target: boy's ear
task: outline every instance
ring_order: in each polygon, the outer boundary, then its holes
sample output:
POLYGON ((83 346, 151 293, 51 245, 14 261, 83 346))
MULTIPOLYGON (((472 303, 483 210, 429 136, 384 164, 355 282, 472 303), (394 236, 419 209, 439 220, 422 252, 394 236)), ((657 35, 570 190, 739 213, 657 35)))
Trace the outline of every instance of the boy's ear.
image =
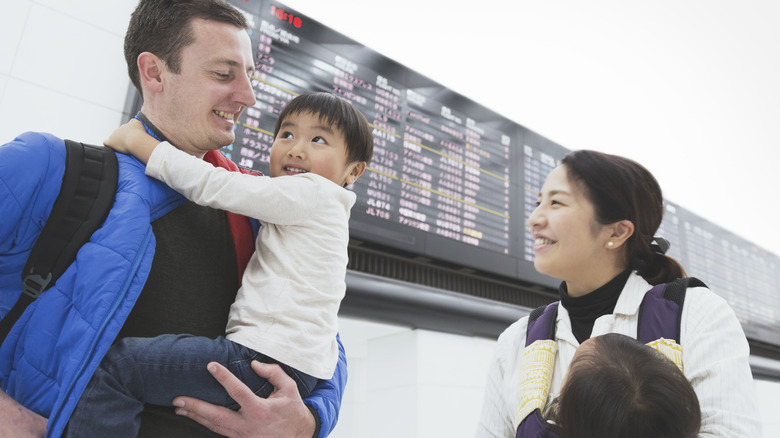
POLYGON ((155 55, 149 52, 142 52, 137 59, 137 64, 139 71, 139 76, 141 84, 150 91, 157 92, 161 91, 164 82, 163 78, 164 66, 162 60, 155 55))
POLYGON ((354 162, 354 163, 350 164, 351 168, 349 173, 346 178, 346 184, 349 185, 353 184, 364 172, 368 164, 364 161, 354 162))

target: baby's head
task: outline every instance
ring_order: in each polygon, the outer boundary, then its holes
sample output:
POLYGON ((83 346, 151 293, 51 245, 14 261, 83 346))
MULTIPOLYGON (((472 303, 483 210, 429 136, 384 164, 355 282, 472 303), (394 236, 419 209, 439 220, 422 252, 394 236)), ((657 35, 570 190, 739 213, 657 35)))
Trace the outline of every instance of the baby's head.
POLYGON ((561 436, 594 437, 665 437, 688 438, 697 436, 701 421, 700 407, 694 388, 676 365, 657 351, 628 336, 612 333, 588 339, 578 348, 563 382, 554 421, 562 428, 561 436))
POLYGON ((278 116, 274 133, 274 143, 271 154, 271 176, 290 175, 307 172, 313 172, 328 178, 340 185, 351 184, 361 175, 373 154, 373 137, 371 129, 365 117, 351 104, 343 99, 328 93, 317 92, 299 95, 287 104, 278 116))

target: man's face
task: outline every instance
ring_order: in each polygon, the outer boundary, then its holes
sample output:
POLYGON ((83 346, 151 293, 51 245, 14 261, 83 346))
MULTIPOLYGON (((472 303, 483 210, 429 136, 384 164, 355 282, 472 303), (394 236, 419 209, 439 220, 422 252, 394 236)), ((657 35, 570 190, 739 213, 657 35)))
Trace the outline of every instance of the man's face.
POLYGON ((255 104, 255 97, 250 81, 254 68, 250 39, 246 31, 228 24, 198 19, 192 22, 195 41, 182 50, 180 74, 165 71, 159 109, 159 119, 154 121, 171 142, 184 151, 200 157, 207 152, 233 143, 235 136, 234 130, 237 119, 244 109, 255 104))

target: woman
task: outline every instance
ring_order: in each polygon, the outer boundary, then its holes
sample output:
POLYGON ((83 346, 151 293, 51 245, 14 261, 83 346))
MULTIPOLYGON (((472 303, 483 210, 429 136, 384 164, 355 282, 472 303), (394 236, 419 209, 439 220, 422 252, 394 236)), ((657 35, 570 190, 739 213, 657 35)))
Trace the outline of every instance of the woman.
MULTIPOLYGON (((664 255, 654 236, 660 225, 664 210, 661 189, 654 177, 641 165, 625 158, 592 151, 576 151, 568 154, 548 176, 539 196, 538 206, 528 219, 534 240, 535 268, 540 272, 562 280, 559 290, 561 300, 556 321, 557 354, 554 353, 552 373, 547 402, 557 396, 577 347, 591 337, 612 332, 636 337, 639 306, 645 293, 654 285, 685 276, 683 269, 675 260, 664 255)), ((700 402, 702 422, 700 436, 760 437, 760 426, 757 420, 747 340, 733 311, 723 299, 704 287, 688 288, 683 308, 680 331, 685 375, 694 387, 700 402)), ((524 380, 522 356, 525 347, 527 316, 513 324, 499 337, 496 354, 488 376, 482 415, 477 430, 476 437, 514 437, 522 418, 517 418, 521 390, 518 383, 524 380)))

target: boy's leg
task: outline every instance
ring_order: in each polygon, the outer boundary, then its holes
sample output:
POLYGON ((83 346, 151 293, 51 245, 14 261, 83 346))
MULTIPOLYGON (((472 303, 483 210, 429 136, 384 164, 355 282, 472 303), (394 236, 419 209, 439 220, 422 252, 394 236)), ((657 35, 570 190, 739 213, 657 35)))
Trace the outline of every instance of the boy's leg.
POLYGON ((251 350, 229 341, 222 337, 215 339, 185 335, 163 335, 155 338, 125 338, 111 348, 90 382, 70 420, 67 432, 69 436, 136 436, 139 425, 139 415, 145 403, 170 406, 173 398, 180 395, 190 396, 235 409, 237 405, 206 369, 207 362, 216 361, 226 365, 259 395, 265 397, 272 391, 272 386, 253 372, 249 364, 258 355, 251 350))

